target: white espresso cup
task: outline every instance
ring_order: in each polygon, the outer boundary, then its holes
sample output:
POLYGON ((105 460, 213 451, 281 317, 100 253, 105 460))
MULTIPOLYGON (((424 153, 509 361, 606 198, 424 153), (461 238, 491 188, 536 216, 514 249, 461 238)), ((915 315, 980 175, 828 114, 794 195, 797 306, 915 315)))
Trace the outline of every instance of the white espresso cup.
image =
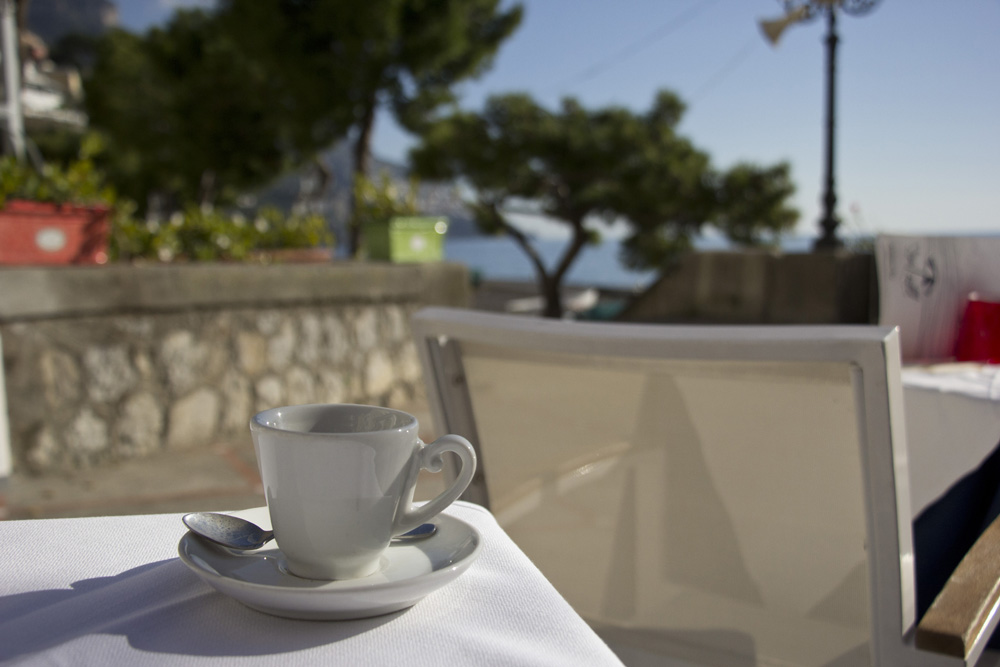
POLYGON ((472 480, 477 460, 470 442, 458 435, 446 435, 427 445, 418 438, 418 419, 404 412, 375 406, 340 404, 316 404, 274 408, 253 416, 250 426, 275 537, 291 573, 304 578, 328 580, 361 578, 376 572, 390 539, 429 520, 457 499, 472 480), (440 471, 444 452, 454 452, 461 460, 460 473, 449 489, 418 508, 412 502, 419 470, 440 471))

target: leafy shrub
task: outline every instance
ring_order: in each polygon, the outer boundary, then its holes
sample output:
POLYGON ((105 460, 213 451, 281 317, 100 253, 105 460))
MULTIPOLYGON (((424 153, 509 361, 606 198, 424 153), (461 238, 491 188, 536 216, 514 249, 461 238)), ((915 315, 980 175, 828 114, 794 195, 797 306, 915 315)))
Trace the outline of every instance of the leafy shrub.
POLYGON ((133 220, 116 227, 112 236, 113 255, 123 259, 136 258, 148 258, 166 262, 182 259, 192 261, 240 261, 252 258, 254 251, 287 248, 303 248, 332 245, 334 240, 323 217, 316 215, 286 217, 276 208, 262 208, 252 221, 239 213, 230 214, 208 207, 189 206, 185 211, 175 213, 164 222, 133 220))
POLYGON ((0 209, 8 199, 19 199, 60 204, 87 205, 97 205, 110 207, 111 241, 109 245, 109 256, 112 261, 119 257, 114 241, 118 229, 136 224, 133 218, 136 207, 133 201, 118 198, 113 187, 106 184, 104 176, 89 157, 83 157, 70 163, 64 167, 56 163, 45 163, 39 170, 11 156, 0 157, 0 209))
POLYGON ((334 240, 323 217, 315 215, 285 217, 277 208, 262 208, 252 221, 239 214, 229 214, 210 207, 190 206, 163 223, 135 218, 136 204, 130 200, 117 197, 114 188, 106 184, 104 176, 87 157, 69 163, 66 167, 46 163, 40 171, 8 155, 0 159, 0 208, 12 198, 46 202, 109 206, 112 210, 109 254, 111 261, 144 258, 167 262, 182 259, 191 261, 242 260, 250 258, 253 251, 287 248, 302 248, 332 245, 334 240))
POLYGON ((5 156, 0 159, 0 208, 9 199, 14 198, 45 202, 83 204, 97 204, 114 205, 116 198, 112 187, 105 185, 103 176, 95 167, 92 161, 86 158, 75 161, 64 168, 58 165, 46 163, 39 171, 11 156, 5 156))
POLYGON ((419 214, 417 199, 418 182, 414 179, 410 180, 409 187, 400 191, 387 172, 382 171, 378 182, 361 175, 355 178, 354 192, 357 220, 362 227, 371 224, 387 224, 393 218, 399 216, 411 216, 419 214))

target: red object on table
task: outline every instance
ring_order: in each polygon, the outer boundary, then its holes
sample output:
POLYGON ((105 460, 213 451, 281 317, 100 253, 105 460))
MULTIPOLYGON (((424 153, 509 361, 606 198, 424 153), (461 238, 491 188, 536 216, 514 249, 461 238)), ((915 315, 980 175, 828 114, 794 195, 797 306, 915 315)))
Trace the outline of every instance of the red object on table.
POLYGON ((37 264, 103 264, 108 261, 109 207, 101 205, 85 205, 63 204, 22 200, 9 200, 0 211, 0 264, 32 265, 37 264))
POLYGON ((955 351, 955 356, 958 361, 974 361, 990 363, 1000 363, 1000 302, 982 300, 975 292, 969 296, 959 329, 955 351))

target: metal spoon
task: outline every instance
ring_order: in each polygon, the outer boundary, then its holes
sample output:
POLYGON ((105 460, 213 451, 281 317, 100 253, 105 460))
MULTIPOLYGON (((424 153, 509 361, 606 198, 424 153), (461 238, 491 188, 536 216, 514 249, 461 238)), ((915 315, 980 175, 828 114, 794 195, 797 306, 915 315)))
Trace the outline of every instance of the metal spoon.
MULTIPOLYGON (((252 550, 259 549, 274 538, 273 531, 263 529, 250 521, 238 517, 218 513, 201 512, 186 514, 182 519, 185 526, 197 535, 213 543, 236 550, 252 550)), ((410 531, 392 538, 392 542, 403 542, 424 539, 436 533, 437 529, 435 524, 425 523, 410 531)))

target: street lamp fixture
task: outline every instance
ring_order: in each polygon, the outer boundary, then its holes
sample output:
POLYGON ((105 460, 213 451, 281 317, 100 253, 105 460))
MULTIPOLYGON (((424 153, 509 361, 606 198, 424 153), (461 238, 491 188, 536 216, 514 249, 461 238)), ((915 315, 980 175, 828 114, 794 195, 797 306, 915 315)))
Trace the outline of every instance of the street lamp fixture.
POLYGON ((853 16, 862 16, 873 10, 882 0, 779 0, 785 9, 785 16, 777 20, 761 21, 761 28, 766 38, 773 44, 777 43, 785 29, 796 23, 808 22, 823 14, 827 20, 826 48, 826 109, 825 142, 823 210, 819 223, 821 234, 814 244, 814 251, 838 249, 842 244, 836 233, 840 221, 836 213, 837 198, 835 184, 835 149, 836 50, 839 39, 836 28, 838 11, 853 16))

